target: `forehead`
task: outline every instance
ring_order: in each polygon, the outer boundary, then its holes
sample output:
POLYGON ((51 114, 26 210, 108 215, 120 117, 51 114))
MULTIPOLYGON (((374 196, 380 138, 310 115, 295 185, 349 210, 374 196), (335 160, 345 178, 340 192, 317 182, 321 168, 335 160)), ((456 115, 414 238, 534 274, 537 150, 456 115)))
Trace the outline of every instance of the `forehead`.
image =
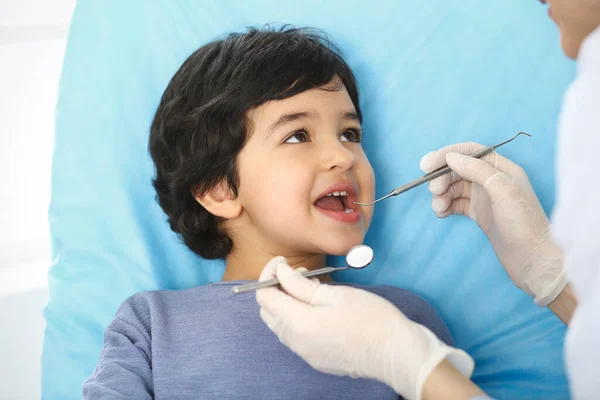
POLYGON ((259 129, 264 128, 278 118, 283 114, 306 112, 310 111, 320 115, 335 115, 339 114, 340 119, 345 113, 356 111, 353 103, 345 87, 328 86, 321 88, 316 88, 308 90, 286 99, 268 102, 250 111, 248 115, 253 123, 255 129, 259 129))

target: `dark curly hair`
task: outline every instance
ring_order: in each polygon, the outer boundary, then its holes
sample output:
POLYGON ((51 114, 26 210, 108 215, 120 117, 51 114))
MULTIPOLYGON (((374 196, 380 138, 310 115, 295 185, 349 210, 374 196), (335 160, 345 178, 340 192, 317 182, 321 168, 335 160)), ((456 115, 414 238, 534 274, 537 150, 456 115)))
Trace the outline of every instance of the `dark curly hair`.
POLYGON ((321 87, 336 78, 346 88, 360 118, 359 95, 355 77, 337 49, 327 37, 317 30, 284 26, 279 28, 266 27, 261 29, 251 28, 243 33, 233 33, 220 40, 214 41, 196 50, 183 64, 171 79, 162 97, 151 126, 149 150, 156 169, 156 175, 153 182, 158 202, 168 217, 170 226, 193 252, 206 259, 224 258, 233 248, 233 241, 220 227, 220 219, 210 213, 196 201, 195 196, 204 194, 220 182, 225 181, 237 197, 238 178, 235 161, 246 141, 249 128, 247 112, 271 100, 282 100, 313 88, 321 87))

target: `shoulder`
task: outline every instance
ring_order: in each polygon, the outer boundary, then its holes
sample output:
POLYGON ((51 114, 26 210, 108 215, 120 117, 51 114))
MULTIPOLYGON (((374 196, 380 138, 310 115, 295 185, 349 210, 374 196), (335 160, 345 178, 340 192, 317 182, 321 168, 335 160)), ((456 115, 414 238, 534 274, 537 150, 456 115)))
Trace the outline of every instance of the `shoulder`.
POLYGON ((132 295, 123 301, 116 312, 115 319, 119 319, 129 322, 133 321, 144 326, 148 330, 152 321, 163 321, 169 315, 181 315, 197 308, 199 303, 209 303, 214 301, 221 296, 223 291, 216 290, 209 285, 204 285, 188 289, 143 291, 132 295))
POLYGON ((384 298, 392 303, 410 319, 415 322, 424 325, 437 335, 441 340, 450 345, 454 344, 453 340, 447 327, 438 313, 431 304, 422 297, 411 291, 394 286, 384 285, 353 285, 356 287, 373 293, 384 298))
POLYGON ((121 318, 127 320, 134 318, 134 319, 145 320, 149 319, 150 314, 155 306, 159 291, 145 291, 143 292, 135 293, 124 300, 119 307, 116 314, 116 318, 121 318))
POLYGON ((141 320, 147 320, 153 314, 160 313, 174 305, 184 306, 202 295, 204 287, 196 287, 196 288, 181 290, 158 290, 138 292, 130 296, 123 301, 119 307, 117 312, 116 317, 130 318, 134 317, 141 320))

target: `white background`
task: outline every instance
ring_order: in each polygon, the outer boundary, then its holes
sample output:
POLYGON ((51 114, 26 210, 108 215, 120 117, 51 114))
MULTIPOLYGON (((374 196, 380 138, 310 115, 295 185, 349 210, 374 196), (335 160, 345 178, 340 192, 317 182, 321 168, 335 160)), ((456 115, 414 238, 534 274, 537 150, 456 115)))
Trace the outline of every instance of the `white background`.
POLYGON ((47 213, 50 196, 50 171, 53 146, 54 112, 58 85, 68 26, 75 0, 0 0, 0 399, 40 399, 40 362, 44 324, 42 314, 48 296, 47 283, 47 270, 51 261, 47 213))

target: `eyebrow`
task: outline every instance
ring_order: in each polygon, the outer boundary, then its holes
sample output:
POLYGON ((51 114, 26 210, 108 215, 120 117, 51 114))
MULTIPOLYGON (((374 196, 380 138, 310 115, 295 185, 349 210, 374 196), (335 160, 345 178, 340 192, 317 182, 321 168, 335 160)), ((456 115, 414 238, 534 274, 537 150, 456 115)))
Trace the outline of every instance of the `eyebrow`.
MULTIPOLYGON (((295 121, 307 118, 317 118, 317 113, 313 111, 308 111, 306 112, 301 112, 286 114, 281 115, 278 120, 271 124, 267 131, 268 135, 272 134, 274 131, 282 126, 295 121)), ((355 121, 360 123, 360 119, 357 113, 353 111, 351 111, 343 114, 341 119, 355 121)))

